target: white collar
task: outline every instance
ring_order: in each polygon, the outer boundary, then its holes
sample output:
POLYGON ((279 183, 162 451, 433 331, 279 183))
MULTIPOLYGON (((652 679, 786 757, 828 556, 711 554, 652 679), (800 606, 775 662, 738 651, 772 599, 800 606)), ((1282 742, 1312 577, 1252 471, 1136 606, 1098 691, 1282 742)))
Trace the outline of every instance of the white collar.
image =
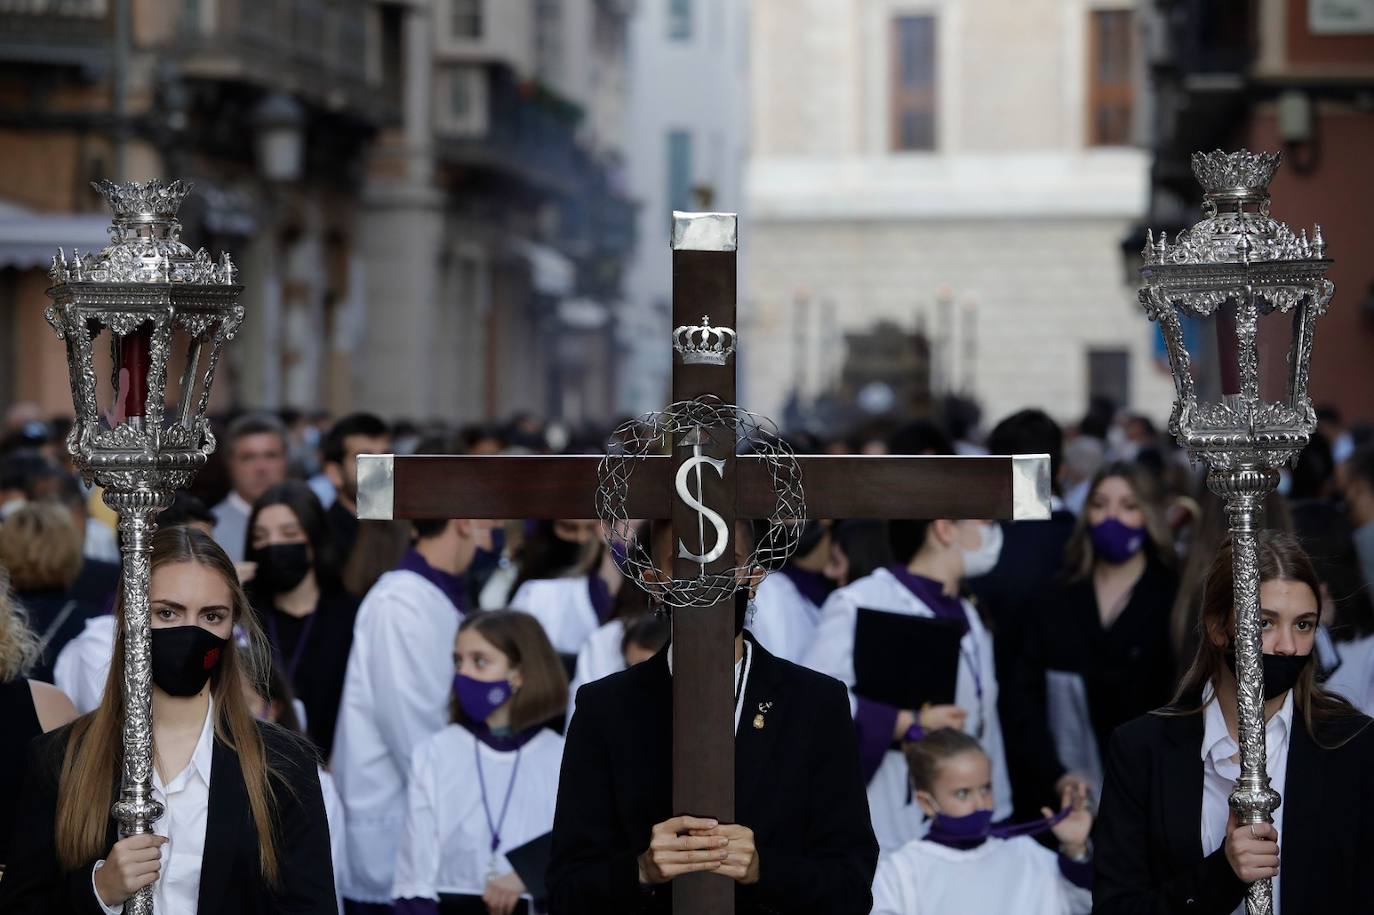
POLYGON ((225 502, 234 510, 246 516, 250 515, 252 510, 252 504, 239 495, 236 490, 231 489, 226 497, 225 502))
MULTIPOLYGON (((1239 750, 1238 744, 1229 733, 1219 701, 1215 699, 1215 691, 1210 680, 1205 684, 1202 697, 1204 705, 1204 733, 1201 748, 1201 756, 1204 761, 1210 758, 1217 762, 1232 758, 1239 750)), ((1286 739, 1292 732, 1293 694, 1290 689, 1279 711, 1266 722, 1266 733, 1272 728, 1280 728, 1282 737, 1286 739)))
POLYGON ((153 769, 153 777, 155 785, 166 792, 174 792, 180 790, 190 778, 193 773, 199 775, 205 785, 209 785, 211 776, 214 733, 214 706, 213 697, 209 696, 206 713, 198 742, 188 765, 164 787, 155 765, 153 769))

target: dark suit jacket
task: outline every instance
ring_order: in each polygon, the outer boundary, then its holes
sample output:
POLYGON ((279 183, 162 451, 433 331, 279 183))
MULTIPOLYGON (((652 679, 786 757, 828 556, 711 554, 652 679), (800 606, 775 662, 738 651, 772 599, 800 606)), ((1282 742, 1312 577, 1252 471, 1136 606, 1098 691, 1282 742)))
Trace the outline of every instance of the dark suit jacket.
POLYGON ((1170 701, 1174 690, 1173 657, 1169 637, 1169 617, 1178 586, 1175 574, 1152 556, 1121 613, 1109 628, 1103 630, 1092 577, 1056 586, 1028 607, 1028 621, 1010 684, 999 696, 1003 709, 1004 737, 1011 756, 1020 762, 1026 794, 1019 803, 1058 806, 1053 785, 1065 772, 1050 727, 1047 671, 1077 672, 1083 679, 1091 722, 1099 753, 1104 753, 1114 731, 1120 726, 1170 701))
MULTIPOLYGON (((1201 748, 1205 722, 1201 714, 1176 717, 1149 714, 1120 727, 1111 742, 1099 815, 1094 830, 1094 912, 1100 915, 1163 915, 1169 913, 1228 915, 1243 901, 1246 886, 1234 875, 1222 847, 1204 858, 1200 839, 1203 772, 1201 748)), ((1282 915, 1317 915, 1374 912, 1374 901, 1364 880, 1374 856, 1374 729, 1364 717, 1323 725, 1322 739, 1328 746, 1350 737, 1343 747, 1324 749, 1313 740, 1300 713, 1295 710, 1285 777, 1279 887, 1282 915)))
POLYGON ((997 682, 1002 685, 999 695, 999 712, 1003 726, 1006 755, 1017 819, 1032 819, 1039 816, 1043 793, 1036 777, 1036 760, 1032 750, 1027 750, 1008 733, 1018 709, 1013 706, 1015 663, 1023 649, 1029 611, 1034 602, 1053 589, 1054 581, 1063 566, 1065 549, 1077 521, 1071 512, 1059 508, 1047 520, 1002 522, 1004 541, 997 565, 987 574, 967 581, 966 586, 977 599, 979 609, 992 629, 997 682))
MULTIPOLYGON (((266 887, 259 870, 259 845, 237 754, 218 739, 213 745, 207 824, 197 910, 199 915, 238 915, 244 913, 298 913, 302 915, 337 915, 328 830, 315 758, 305 742, 275 725, 259 724, 270 765, 282 774, 273 786, 276 797, 276 848, 280 877, 277 889, 266 887)), ((69 725, 32 740, 29 747, 29 767, 16 818, 11 857, 0 885, 0 911, 10 915, 103 915, 91 883, 95 858, 70 872, 59 872, 54 845, 54 826, 59 772, 70 733, 69 725)), ((112 820, 106 842, 112 847, 118 837, 112 820)))
MULTIPOLYGON (((871 884, 879 851, 871 826, 846 690, 838 681, 774 657, 756 643, 736 745, 736 811, 739 822, 754 831, 761 878, 757 884, 736 888, 737 915, 767 912, 825 915, 863 915, 871 909, 871 884), (761 702, 772 702, 761 730, 751 726, 761 702)), ((581 688, 566 742, 553 831, 553 846, 547 881, 551 914, 670 912, 671 884, 645 891, 638 884, 637 857, 647 848, 652 826, 675 815, 671 797, 672 747, 671 680, 665 650, 644 663, 581 688)))

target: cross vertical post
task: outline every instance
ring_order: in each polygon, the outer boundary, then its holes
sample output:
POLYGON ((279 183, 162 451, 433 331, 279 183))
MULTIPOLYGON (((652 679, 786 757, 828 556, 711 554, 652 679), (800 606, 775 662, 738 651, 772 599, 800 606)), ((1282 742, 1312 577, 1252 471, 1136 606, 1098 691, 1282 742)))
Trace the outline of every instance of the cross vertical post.
MULTIPOLYGON (((728 596, 709 608, 679 608, 673 616, 673 806, 675 814, 711 817, 723 823, 734 821, 734 603, 728 596)), ((679 494, 671 509, 674 544, 674 578, 687 581, 705 574, 724 572, 735 565, 735 428, 700 429, 673 442, 673 478, 679 494), (692 495, 701 504, 694 508, 683 496, 692 495)), ((736 319, 736 215, 674 212, 672 239, 672 324, 676 328, 707 326, 734 328, 736 319)), ((675 351, 672 369, 672 402, 680 403, 710 394, 729 405, 735 402, 736 382, 733 356, 723 365, 685 361, 683 353, 675 351)), ((734 882, 722 876, 702 873, 681 876, 673 881, 674 915, 733 915, 734 882)))

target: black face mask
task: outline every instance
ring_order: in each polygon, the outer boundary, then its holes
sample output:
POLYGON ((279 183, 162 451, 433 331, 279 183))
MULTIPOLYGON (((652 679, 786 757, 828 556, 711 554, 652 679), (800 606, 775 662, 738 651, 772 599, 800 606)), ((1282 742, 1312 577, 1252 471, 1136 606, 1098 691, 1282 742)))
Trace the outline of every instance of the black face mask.
MULTIPOLYGON (((1264 686, 1264 701, 1275 699, 1294 687, 1303 671, 1312 660, 1312 653, 1301 655, 1285 655, 1265 654, 1261 655, 1264 686)), ((1233 644, 1226 650, 1225 661, 1234 676, 1236 672, 1236 656, 1233 644)))
POLYGON ((219 665, 222 654, 228 640, 217 636, 198 625, 190 624, 167 628, 155 628, 151 630, 151 670, 153 683, 169 695, 183 697, 195 695, 201 690, 219 665))
POLYGON ((290 591, 297 587, 312 568, 308 544, 303 543, 275 544, 252 551, 250 558, 258 564, 254 579, 256 587, 271 593, 282 593, 290 591))

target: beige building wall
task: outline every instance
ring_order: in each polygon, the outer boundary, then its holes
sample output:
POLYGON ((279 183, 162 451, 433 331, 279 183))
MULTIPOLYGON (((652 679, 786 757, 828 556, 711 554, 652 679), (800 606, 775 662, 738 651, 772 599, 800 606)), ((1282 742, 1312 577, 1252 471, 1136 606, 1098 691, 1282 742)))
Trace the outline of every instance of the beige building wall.
MULTIPOLYGON (((752 33, 752 152, 746 179, 749 220, 742 237, 750 251, 742 281, 746 385, 751 406, 777 414, 795 382, 794 365, 805 362, 804 395, 813 396, 833 381, 843 359, 843 334, 888 318, 912 328, 921 316, 932 334, 941 331, 937 295, 952 298, 950 339, 937 380, 957 388, 969 378, 989 424, 1022 406, 1042 406, 1063 422, 1077 420, 1088 403, 1088 353, 1095 348, 1128 352, 1131 407, 1162 420, 1173 401, 1171 381, 1152 356, 1153 329, 1140 311, 1125 277, 1119 241, 1145 212, 1149 158, 1143 149, 1086 145, 1089 11, 1132 7, 1130 2, 1075 0, 755 0, 752 33), (906 13, 936 16, 936 149, 924 152, 890 152, 891 20, 906 13), (798 311, 799 296, 818 306, 798 311)), ((1147 102, 1137 90, 1136 113, 1147 102)))

